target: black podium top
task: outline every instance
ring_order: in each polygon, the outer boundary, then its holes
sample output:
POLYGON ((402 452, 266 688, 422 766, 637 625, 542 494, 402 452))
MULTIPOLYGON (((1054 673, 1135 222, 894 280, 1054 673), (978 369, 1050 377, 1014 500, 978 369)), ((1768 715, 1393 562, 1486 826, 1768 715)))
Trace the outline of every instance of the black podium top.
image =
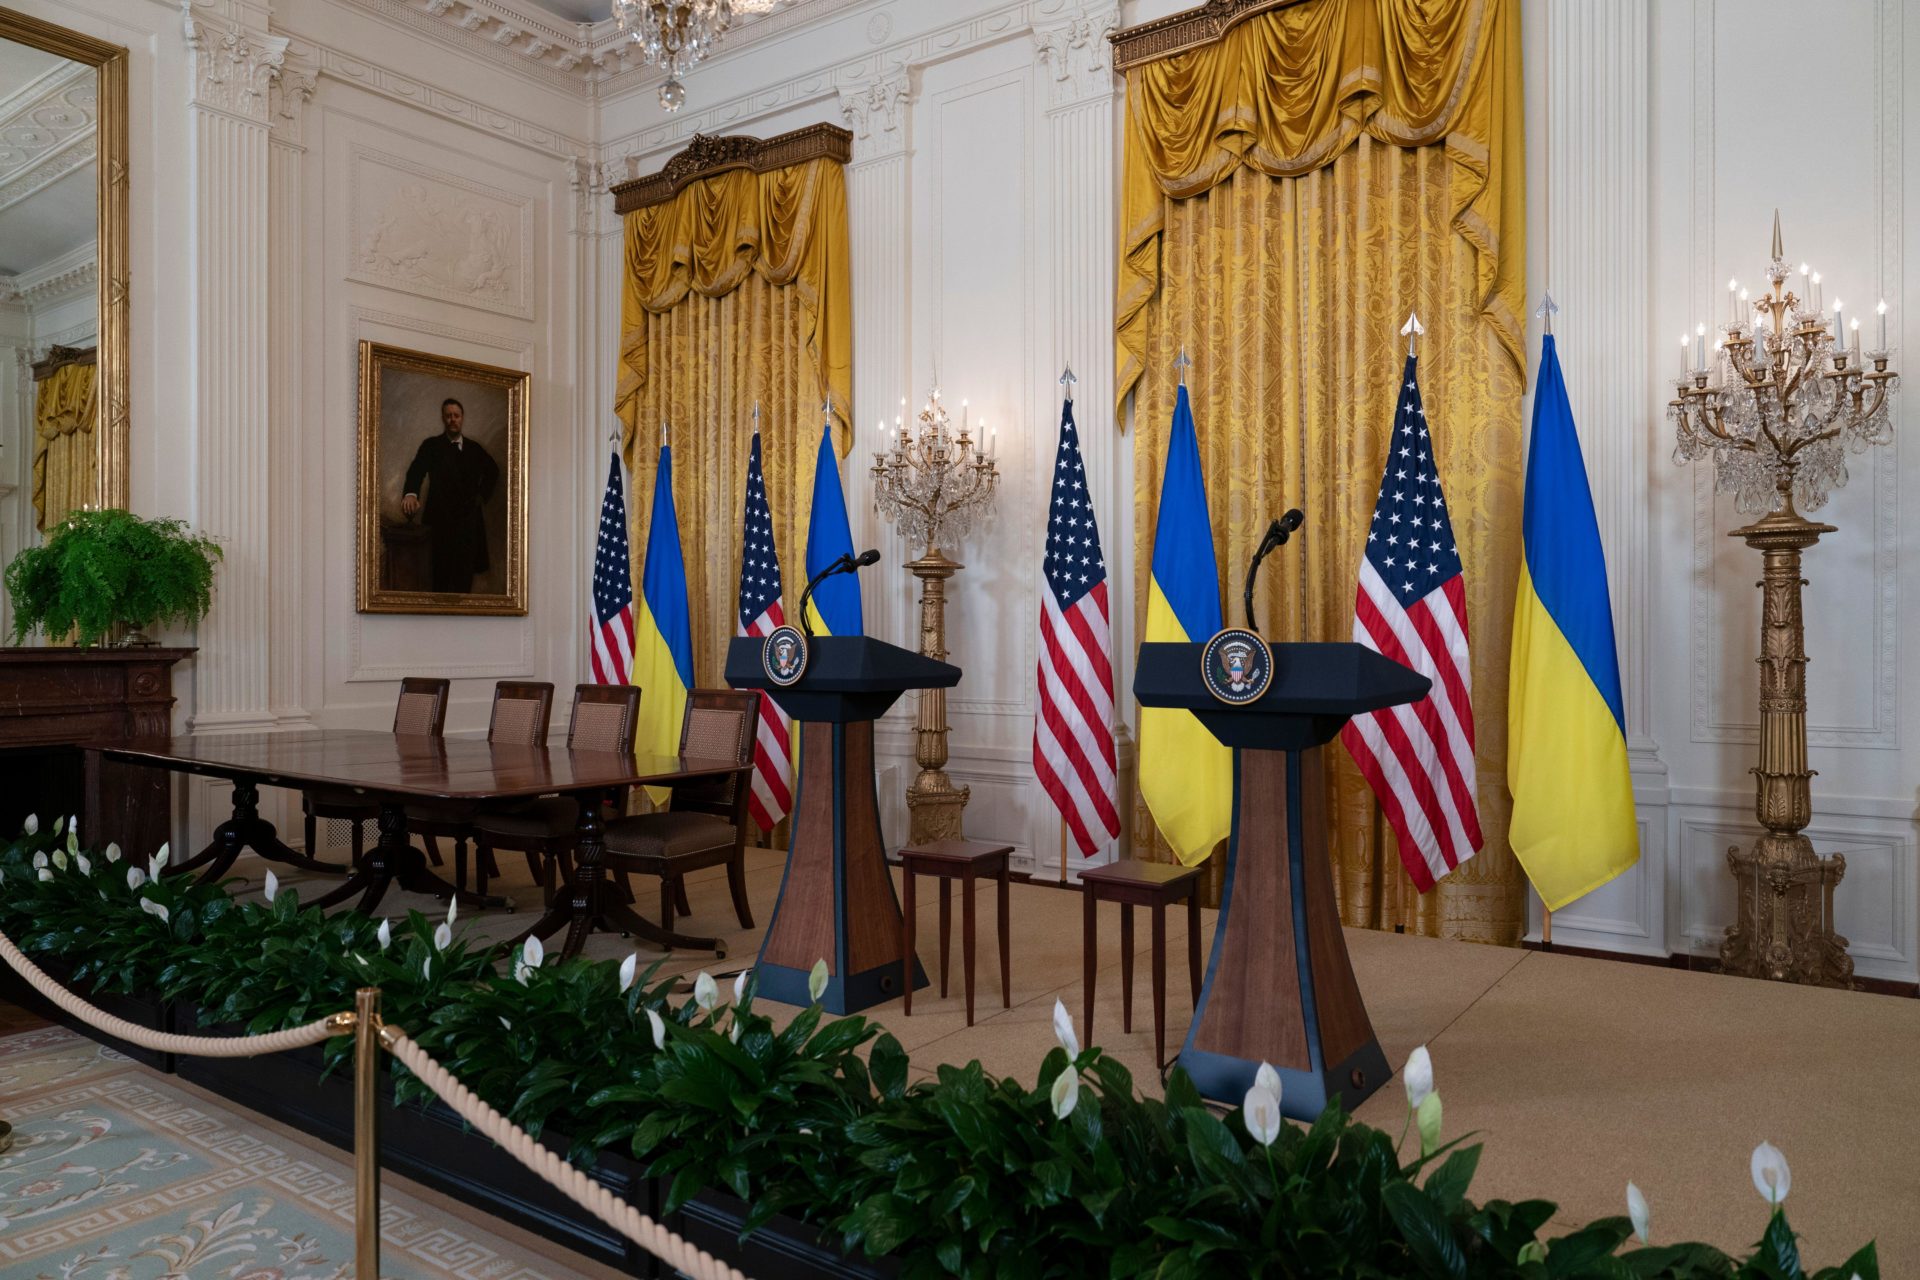
POLYGON ((730 642, 724 675, 731 687, 763 690, 796 721, 843 723, 879 719, 906 689, 954 687, 962 675, 960 668, 866 636, 820 636, 809 639, 807 667, 798 682, 783 688, 768 678, 762 663, 763 638, 739 637, 730 642))
POLYGON ((1274 670, 1268 689, 1256 701, 1236 706, 1221 702, 1208 689, 1202 677, 1203 643, 1147 643, 1140 646, 1134 685, 1135 698, 1144 706, 1189 709, 1225 745, 1238 748, 1294 750, 1330 741, 1351 716, 1417 700, 1429 691, 1430 680, 1356 642, 1275 644, 1271 646, 1274 670))

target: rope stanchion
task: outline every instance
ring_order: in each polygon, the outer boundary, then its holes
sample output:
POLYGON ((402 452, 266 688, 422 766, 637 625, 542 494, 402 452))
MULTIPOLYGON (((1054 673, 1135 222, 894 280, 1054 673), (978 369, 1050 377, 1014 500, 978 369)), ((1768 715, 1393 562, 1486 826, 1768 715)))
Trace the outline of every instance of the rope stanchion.
POLYGON ((547 1183, 657 1257, 694 1280, 747 1280, 743 1273, 673 1233, 574 1168, 560 1156, 495 1111, 396 1027, 386 1026, 380 1033, 385 1048, 472 1126, 542 1178, 547 1183))
POLYGON ((300 1026, 264 1034, 233 1037, 211 1037, 159 1032, 105 1012, 77 997, 35 965, 4 933, 0 933, 0 956, 38 992, 67 1013, 104 1033, 155 1052, 219 1058, 251 1057, 305 1047, 354 1030, 352 1014, 344 1011, 300 1026))

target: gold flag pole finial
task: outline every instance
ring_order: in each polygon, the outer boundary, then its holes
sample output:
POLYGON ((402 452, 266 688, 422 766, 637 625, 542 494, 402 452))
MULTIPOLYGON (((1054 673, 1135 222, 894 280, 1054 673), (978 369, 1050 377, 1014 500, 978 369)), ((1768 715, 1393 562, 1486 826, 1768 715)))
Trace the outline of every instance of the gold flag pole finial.
POLYGON ((1774 261, 1784 261, 1784 253, 1779 211, 1776 207, 1774 214, 1772 233, 1772 257, 1774 261))
POLYGON ((1184 346, 1180 350, 1174 364, 1178 377, 1179 386, 1186 386, 1186 370, 1193 363, 1184 346))
POLYGON ((757 435, 760 429, 761 407, 761 402, 756 399, 753 407, 752 414, 753 432, 757 435))
POLYGON ((1071 403, 1073 396, 1073 386, 1077 381, 1077 377, 1073 372, 1069 363, 1063 367, 1063 372, 1059 380, 1060 384, 1066 388, 1065 398, 1067 402, 1071 403))
POLYGON ((1553 332, 1553 316, 1559 309, 1552 299, 1550 293, 1543 293, 1542 300, 1534 314, 1543 319, 1544 332, 1550 336, 1553 332))
POLYGON ((1426 332, 1425 327, 1414 312, 1410 312, 1407 320, 1400 330, 1401 334, 1408 337, 1408 356, 1416 356, 1416 338, 1426 332))

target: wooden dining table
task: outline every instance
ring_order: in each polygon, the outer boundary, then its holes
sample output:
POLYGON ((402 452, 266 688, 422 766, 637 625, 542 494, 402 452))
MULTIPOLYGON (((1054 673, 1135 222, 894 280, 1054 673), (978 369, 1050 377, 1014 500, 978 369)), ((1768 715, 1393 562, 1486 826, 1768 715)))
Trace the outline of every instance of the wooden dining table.
POLYGON ((356 909, 371 913, 390 886, 479 906, 504 906, 506 901, 460 890, 435 875, 407 835, 405 806, 434 801, 502 805, 559 794, 577 802, 575 865, 568 885, 542 917, 514 940, 566 931, 562 956, 577 954, 594 928, 639 936, 665 948, 705 949, 708 941, 679 934, 641 916, 613 893, 604 872, 602 805, 632 787, 749 772, 735 760, 497 744, 480 739, 409 736, 376 731, 323 729, 303 732, 191 734, 87 744, 87 749, 112 760, 233 781, 233 811, 206 848, 173 869, 176 873, 200 870, 204 879, 220 878, 247 848, 269 861, 336 874, 344 870, 289 848, 258 810, 259 787, 352 789, 378 803, 380 839, 362 855, 344 883, 315 901, 324 908, 360 894, 356 909))

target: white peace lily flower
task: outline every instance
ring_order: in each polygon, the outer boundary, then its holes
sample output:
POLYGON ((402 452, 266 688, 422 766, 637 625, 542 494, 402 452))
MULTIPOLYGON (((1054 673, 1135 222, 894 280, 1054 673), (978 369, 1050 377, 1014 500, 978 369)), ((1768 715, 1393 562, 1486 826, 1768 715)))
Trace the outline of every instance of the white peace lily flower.
POLYGON ((619 968, 619 991, 623 993, 630 989, 636 979, 637 973, 637 953, 631 953, 622 962, 619 968))
POLYGON ((452 931, 449 925, 444 922, 437 927, 433 936, 433 945, 436 951, 443 951, 452 943, 452 931))
POLYGON ((658 1012, 649 1007, 645 1012, 650 1026, 653 1042, 657 1050, 664 1050, 666 1031, 664 1022, 658 1012))
POLYGON ((1255 1086, 1270 1091, 1277 1099, 1283 1095, 1282 1082, 1277 1072, 1269 1063, 1262 1061, 1255 1077, 1255 1086))
POLYGON ((122 851, 118 843, 110 841, 104 851, 104 856, 107 863, 112 864, 117 863, 122 855, 122 851))
POLYGON ((0 870, 0 884, 3 884, 5 879, 3 870, 0 870))
POLYGON ((1279 1094, 1256 1083, 1247 1091, 1243 1103, 1243 1119, 1248 1132, 1264 1147, 1270 1147, 1279 1135, 1282 1125, 1279 1094))
POLYGON ((30 836, 39 833, 39 822, 37 814, 29 814, 22 826, 23 834, 30 836))
POLYGON ((382 918, 376 934, 376 941, 383 952, 389 948, 392 938, 392 934, 389 920, 382 918))
POLYGON ((54 823, 53 834, 57 837, 61 835, 64 829, 66 818, 57 815, 54 823))
POLYGON ((148 879, 158 879, 161 871, 167 866, 170 859, 170 843, 163 843, 155 854, 150 857, 148 865, 148 879))
POLYGON ((1051 1104, 1056 1117, 1063 1120, 1070 1116, 1077 1105, 1079 1094, 1079 1079, 1077 1071, 1070 1069, 1062 1072, 1056 1079, 1051 1090, 1051 1104))
POLYGON ((544 949, 538 937, 529 936, 524 943, 519 957, 514 964, 514 977, 524 985, 528 982, 531 972, 542 965, 544 958, 544 949))
POLYGON ((32 866, 38 870, 44 870, 48 865, 48 854, 44 851, 35 852, 32 862, 32 866))
POLYGON ((77 820, 69 825, 66 838, 66 848, 69 853, 74 853, 78 851, 77 820))
POLYGON ((129 890, 137 892, 147 880, 146 874, 139 866, 129 866, 127 870, 127 882, 129 890))
POLYGON ((737 1020, 731 1025, 729 1036, 730 1042, 737 1044, 741 1033, 741 1026, 737 1020))
POLYGON ((1081 1051, 1071 1016, 1061 1000, 1057 998, 1053 1013, 1053 1028, 1056 1038, 1070 1059, 1077 1059, 1081 1051))
POLYGON ((92 865, 89 859, 83 854, 75 854, 75 864, 83 876, 91 876, 92 865))
POLYGON ((816 1003, 820 1001, 827 988, 829 980, 829 973, 825 959, 821 958, 817 960, 809 974, 808 989, 810 1000, 816 1003))
POLYGON ((142 910, 157 917, 164 923, 170 923, 170 911, 166 906, 152 899, 142 897, 140 905, 142 910))
POLYGON ((742 970, 737 976, 733 985, 733 1003, 738 1004, 744 1002, 748 977, 751 969, 742 970))
POLYGON ((67 821, 67 833, 70 839, 77 839, 77 834, 78 824, 77 815, 70 815, 67 821))
POLYGON ((365 967, 368 963, 367 959, 363 956, 357 953, 349 953, 350 957, 360 966, 365 967))
POLYGON ((69 861, 67 851, 56 849, 51 856, 52 863, 55 869, 63 872, 68 869, 69 861))
POLYGON ((1432 1060, 1426 1046, 1422 1045, 1412 1051, 1402 1072, 1404 1085, 1410 1109, 1417 1109, 1434 1088, 1432 1060))
POLYGON ((1751 1175, 1756 1188, 1769 1204, 1776 1207, 1786 1198, 1791 1186, 1790 1170, 1783 1153, 1769 1142, 1762 1141, 1755 1149, 1751 1158, 1751 1175))
POLYGON ((1650 1209, 1644 1193, 1630 1180, 1626 1189, 1628 1212, 1636 1237, 1644 1244, 1650 1242, 1650 1209))
POLYGON ((511 1031, 513 1025, 506 1017, 497 1015, 501 1024, 506 1030, 511 1031))
POLYGON ((1420 1133, 1423 1155, 1431 1154, 1439 1145, 1442 1125, 1442 1106, 1440 1094, 1430 1091, 1415 1110, 1416 1126, 1420 1133))
POLYGON ((279 890, 279 884, 276 874, 269 869, 265 874, 263 886, 263 894, 266 902, 272 903, 275 899, 279 890))
POLYGON ((704 1011, 712 1011, 718 1004, 718 991, 716 982, 707 972, 701 971, 696 978, 693 989, 694 1001, 704 1011))
POLYGON ((40 868, 37 873, 38 880, 43 881, 50 881, 54 879, 53 873, 49 870, 45 868, 40 868))
POLYGON ((445 922, 447 926, 451 927, 455 922, 457 917, 457 909, 458 905, 457 898, 450 898, 445 922))
POLYGON ((429 955, 423 958, 422 973, 423 980, 430 978, 431 961, 432 957, 430 953, 429 955))

